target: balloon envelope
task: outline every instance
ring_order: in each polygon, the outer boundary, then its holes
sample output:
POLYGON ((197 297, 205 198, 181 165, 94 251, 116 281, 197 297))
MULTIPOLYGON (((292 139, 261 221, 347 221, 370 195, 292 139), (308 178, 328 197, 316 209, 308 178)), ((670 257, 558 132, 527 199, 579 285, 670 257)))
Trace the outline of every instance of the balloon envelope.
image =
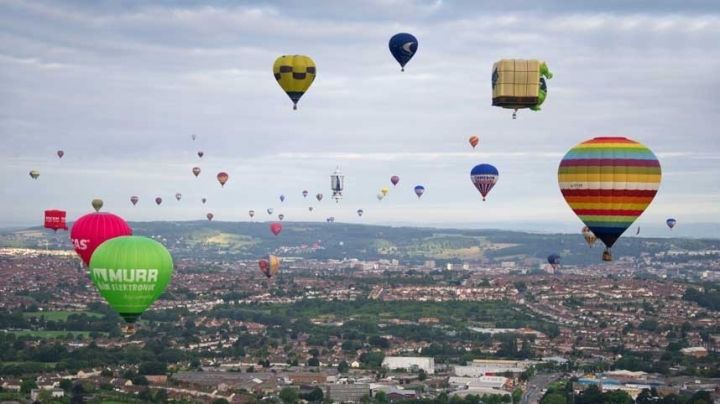
POLYGON ((393 185, 394 186, 395 186, 399 183, 400 179, 399 176, 395 175, 393 175, 390 180, 393 185))
POLYGON ((303 197, 307 197, 307 196, 309 192, 307 190, 303 190, 302 193, 303 197))
POLYGON ((263 274, 268 278, 270 278, 275 275, 278 269, 279 269, 280 261, 278 257, 273 255, 266 255, 259 260, 258 265, 263 274))
POLYGON ((590 227, 584 226, 581 231, 586 242, 590 248, 592 248, 596 242, 597 238, 593 232, 588 228, 590 227))
POLYGON ((44 227, 50 229, 54 230, 56 233, 58 229, 68 230, 66 223, 66 212, 62 210, 46 210, 44 213, 44 227))
POLYGON ((667 226, 671 229, 676 226, 676 219, 672 218, 668 218, 666 221, 667 226))
POLYGON ((271 230, 274 235, 277 236, 282 230, 282 225, 279 223, 272 223, 270 227, 271 230))
POLYGON ((104 203, 102 199, 93 199, 91 203, 92 206, 96 212, 99 212, 102 207, 103 207, 104 203))
POLYGON ((414 56, 418 49, 419 44, 417 39, 412 34, 406 33, 398 33, 391 37, 388 44, 390 52, 401 67, 401 71, 404 71, 405 66, 414 56))
POLYGON ((479 142, 479 138, 476 136, 472 136, 469 138, 469 142, 472 147, 475 148, 479 142))
POLYGON ((173 270, 173 260, 168 250, 160 243, 150 238, 138 236, 121 236, 106 241, 99 246, 93 254, 89 264, 90 276, 98 291, 126 322, 133 323, 164 291, 172 278, 173 270))
POLYGON ((197 178, 201 172, 201 168, 199 167, 193 167, 192 170, 192 172, 197 178))
POLYGON ((36 179, 40 176, 40 172, 37 170, 31 170, 29 173, 29 175, 32 177, 30 178, 36 179))
POLYGON ((484 202, 487 195, 497 182, 499 178, 499 173, 496 167, 489 164, 479 164, 472 168, 470 175, 472 182, 481 195, 484 202))
POLYGON ((133 205, 136 205, 139 200, 139 197, 137 196, 131 196, 130 200, 133 205))
POLYGON ((98 212, 85 215, 79 218, 73 225, 70 233, 70 237, 76 252, 87 266, 93 253, 99 245, 108 240, 116 237, 132 235, 132 231, 126 221, 120 217, 111 213, 98 212))
POLYGON ((217 175, 217 179, 223 188, 225 184, 228 180, 229 176, 227 173, 223 172, 219 172, 217 175))
POLYGON ((206 217, 210 222, 213 218, 215 216, 211 213, 208 213, 207 212, 206 217))
POLYGON ((566 154, 560 163, 558 171, 558 183, 563 196, 570 207, 586 225, 606 246, 603 256, 603 261, 611 261, 612 257, 610 249, 618 239, 646 209, 654 198, 659 188, 662 176, 660 163, 652 151, 640 143, 624 137, 597 137, 578 144, 566 154))
POLYGON ((155 201, 157 205, 160 205, 162 202, 162 198, 158 197, 154 199, 156 200, 155 201))
POLYGON ((414 191, 418 198, 419 198, 424 194, 425 190, 424 186, 418 185, 414 188, 414 191))
POLYGON ((59 158, 62 158, 64 155, 64 151, 62 150, 58 150, 56 153, 59 158))
POLYGON ((559 254, 553 253, 554 254, 550 254, 547 259, 548 263, 554 268, 555 270, 560 263, 561 258, 559 254))
POLYGON ((313 61, 310 57, 303 55, 285 55, 277 58, 273 66, 273 73, 276 80, 294 104, 293 109, 297 109, 297 104, 304 93, 308 91, 316 76, 316 67, 313 61))

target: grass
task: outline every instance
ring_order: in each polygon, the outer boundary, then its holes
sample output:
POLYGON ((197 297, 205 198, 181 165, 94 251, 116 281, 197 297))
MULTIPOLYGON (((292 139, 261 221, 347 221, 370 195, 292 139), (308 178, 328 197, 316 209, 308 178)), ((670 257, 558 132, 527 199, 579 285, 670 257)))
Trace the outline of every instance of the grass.
POLYGON ((29 336, 41 338, 55 338, 59 336, 65 337, 68 334, 72 334, 76 338, 87 338, 89 333, 84 331, 34 331, 9 331, 8 334, 14 334, 19 337, 20 336, 29 336))
POLYGON ((66 321, 69 316, 73 314, 81 315, 82 314, 99 318, 103 316, 102 314, 90 312, 82 311, 43 311, 39 312, 35 312, 31 313, 26 312, 22 314, 26 318, 35 317, 39 318, 42 316, 49 321, 66 321))
POLYGON ((16 361, 12 361, 10 362, 3 362, 2 365, 4 366, 19 365, 23 365, 29 363, 41 364, 48 368, 49 369, 54 369, 57 363, 58 362, 34 362, 30 361, 28 362, 16 361))

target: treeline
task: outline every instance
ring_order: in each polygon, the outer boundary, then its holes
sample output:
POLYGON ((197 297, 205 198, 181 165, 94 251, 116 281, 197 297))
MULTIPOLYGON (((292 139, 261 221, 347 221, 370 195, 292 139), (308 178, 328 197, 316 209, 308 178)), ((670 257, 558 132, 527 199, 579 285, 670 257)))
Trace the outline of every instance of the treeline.
POLYGON ((691 287, 687 288, 682 298, 683 300, 695 302, 702 307, 712 311, 720 311, 720 285, 716 285, 706 284, 703 291, 699 291, 698 289, 691 287))

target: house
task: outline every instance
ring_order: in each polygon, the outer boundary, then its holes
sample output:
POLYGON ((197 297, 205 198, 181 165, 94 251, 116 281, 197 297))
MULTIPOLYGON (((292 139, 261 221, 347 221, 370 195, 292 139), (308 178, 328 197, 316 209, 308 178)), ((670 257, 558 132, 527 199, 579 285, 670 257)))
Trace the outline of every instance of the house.
POLYGON ((151 385, 163 385, 167 384, 167 375, 146 375, 145 377, 151 385))
POLYGON ((43 390, 48 390, 51 392, 51 396, 54 398, 59 398, 64 397, 65 393, 63 389, 52 388, 54 389, 32 389, 31 392, 30 397, 32 401, 37 401, 40 393, 43 390))

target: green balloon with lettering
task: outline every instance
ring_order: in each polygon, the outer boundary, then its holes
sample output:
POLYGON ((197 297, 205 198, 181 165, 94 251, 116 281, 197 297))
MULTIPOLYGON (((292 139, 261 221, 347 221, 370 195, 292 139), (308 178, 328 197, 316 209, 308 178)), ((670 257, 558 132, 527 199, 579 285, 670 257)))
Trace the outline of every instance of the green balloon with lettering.
POLYGON ((106 301, 124 318, 127 323, 133 323, 163 292, 171 280, 174 267, 172 257, 168 250, 160 243, 150 238, 139 236, 121 236, 104 241, 94 252, 90 260, 89 267, 90 275, 95 286, 106 301))

